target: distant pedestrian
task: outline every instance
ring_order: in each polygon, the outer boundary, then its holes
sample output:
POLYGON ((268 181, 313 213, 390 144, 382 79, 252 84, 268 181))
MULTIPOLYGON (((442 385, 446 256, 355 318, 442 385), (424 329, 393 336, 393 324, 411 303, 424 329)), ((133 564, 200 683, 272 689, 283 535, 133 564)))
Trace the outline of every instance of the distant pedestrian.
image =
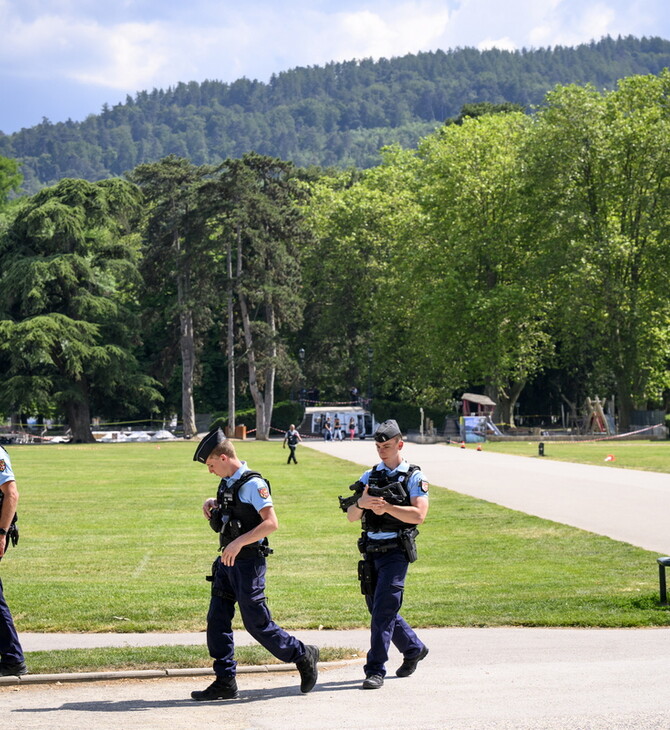
POLYGON ((323 435, 325 441, 331 441, 333 436, 330 421, 327 417, 323 429, 323 435))
POLYGON ((353 441, 355 436, 356 429, 356 425, 354 417, 351 417, 349 423, 348 427, 349 437, 351 441, 353 441))
POLYGON ((290 464, 292 460, 296 464, 298 463, 295 456, 297 444, 302 441, 299 433, 295 428, 294 424, 291 424, 288 431, 286 432, 283 444, 284 449, 288 443, 290 453, 286 464, 290 464))
POLYGON ((343 437, 342 432, 341 422, 339 416, 335 416, 334 420, 333 437, 336 440, 342 440, 343 437))

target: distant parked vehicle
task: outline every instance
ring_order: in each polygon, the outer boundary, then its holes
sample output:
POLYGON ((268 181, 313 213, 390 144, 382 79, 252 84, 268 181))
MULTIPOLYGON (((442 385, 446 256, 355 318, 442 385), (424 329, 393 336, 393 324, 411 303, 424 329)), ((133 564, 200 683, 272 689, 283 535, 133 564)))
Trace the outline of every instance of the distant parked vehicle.
POLYGON ((376 421, 373 414, 361 407, 355 406, 325 406, 306 406, 304 417, 298 429, 301 434, 322 437, 326 421, 330 422, 332 428, 335 418, 339 418, 342 428, 342 437, 346 438, 348 434, 348 424, 353 416, 356 425, 355 432, 355 437, 361 439, 372 436, 377 426, 376 421))
POLYGON ((164 430, 159 430, 155 432, 151 438, 152 441, 163 441, 174 440, 177 438, 170 431, 162 429, 164 430))

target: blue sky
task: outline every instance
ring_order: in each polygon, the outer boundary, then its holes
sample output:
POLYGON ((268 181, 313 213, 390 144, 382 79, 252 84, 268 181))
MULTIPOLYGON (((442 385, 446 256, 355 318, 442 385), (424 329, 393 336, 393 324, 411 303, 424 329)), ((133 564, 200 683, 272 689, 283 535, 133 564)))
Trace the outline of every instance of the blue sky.
POLYGON ((0 130, 7 134, 39 123, 44 116, 53 122, 84 119, 88 114, 97 114, 104 103, 113 105, 142 90, 172 86, 181 81, 216 79, 229 82, 244 76, 267 82, 273 73, 300 66, 322 65, 330 61, 399 56, 413 52, 463 47, 515 49, 579 44, 608 35, 660 36, 670 40, 670 2, 666 0, 369 0, 241 0, 0 0, 0 130))

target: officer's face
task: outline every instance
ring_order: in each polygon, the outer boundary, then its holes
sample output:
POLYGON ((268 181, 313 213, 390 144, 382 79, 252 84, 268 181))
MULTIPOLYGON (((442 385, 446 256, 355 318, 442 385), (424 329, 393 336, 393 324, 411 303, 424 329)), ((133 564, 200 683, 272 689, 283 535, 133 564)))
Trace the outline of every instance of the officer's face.
POLYGON ((387 466, 394 467, 398 465, 401 461, 400 452, 403 446, 402 440, 395 438, 389 440, 384 442, 375 442, 378 454, 380 458, 387 466))
POLYGON ((221 455, 208 457, 205 463, 208 468, 210 473, 214 474, 221 478, 229 476, 226 461, 227 463, 228 458, 222 454, 221 455))

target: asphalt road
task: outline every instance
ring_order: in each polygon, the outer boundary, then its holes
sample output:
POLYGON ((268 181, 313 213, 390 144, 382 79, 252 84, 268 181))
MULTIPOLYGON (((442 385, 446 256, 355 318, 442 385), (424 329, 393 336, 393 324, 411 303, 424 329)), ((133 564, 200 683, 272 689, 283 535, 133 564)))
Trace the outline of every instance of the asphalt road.
MULTIPOLYGON (((625 729, 670 730, 670 629, 608 630, 574 629, 444 629, 419 631, 431 651, 412 677, 398 680, 392 673, 402 659, 393 652, 385 687, 376 691, 361 691, 363 658, 353 663, 323 666, 318 686, 308 695, 300 694, 296 671, 252 672, 239 674, 239 700, 199 704, 189 699, 191 690, 205 687, 210 678, 202 676, 39 685, 0 686, 0 719, 7 728, 179 728, 212 727, 285 730, 356 728, 392 730, 403 728, 461 730, 621 730, 625 729)), ((432 483, 670 555, 667 519, 670 496, 669 476, 498 455, 450 446, 406 444, 406 457, 421 465, 432 483)), ((27 650, 68 646, 204 642, 204 635, 22 635, 27 650)), ((311 442, 309 446, 369 467, 376 459, 372 441, 347 443, 311 442)), ((304 642, 367 648, 367 632, 323 632, 298 632, 304 642)))
MULTIPOLYGON (((360 728, 368 730, 424 729, 485 730, 510 729, 610 730, 670 728, 670 694, 666 685, 670 667, 670 630, 605 630, 497 628, 493 629, 429 629, 420 632, 431 651, 412 676, 401 680, 392 674, 402 659, 393 651, 389 675, 382 690, 360 690, 363 660, 350 664, 322 667, 316 690, 302 696, 296 671, 243 673, 238 676, 239 700, 197 703, 190 700, 190 692, 208 685, 210 677, 196 677, 0 687, 0 717, 5 728, 44 729, 168 728, 172 730, 215 727, 282 730, 360 728)), ((323 643, 352 645, 366 632, 321 632, 323 643)), ((300 633, 301 638, 309 640, 308 632, 300 633)))

